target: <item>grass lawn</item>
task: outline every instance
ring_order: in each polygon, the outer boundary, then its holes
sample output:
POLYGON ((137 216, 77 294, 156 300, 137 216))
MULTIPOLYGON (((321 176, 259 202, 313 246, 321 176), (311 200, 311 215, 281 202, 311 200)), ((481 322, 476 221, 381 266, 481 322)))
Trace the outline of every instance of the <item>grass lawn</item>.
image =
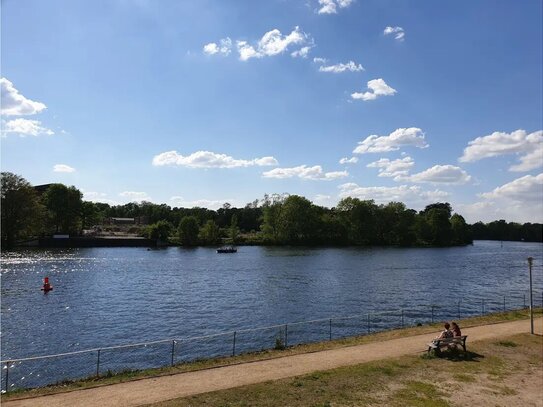
POLYGON ((443 357, 408 356, 319 372, 298 377, 263 383, 153 404, 152 407, 215 406, 414 406, 531 406, 540 406, 543 399, 543 363, 542 359, 543 337, 520 334, 501 340, 484 341, 471 345, 467 353, 446 351, 443 357))

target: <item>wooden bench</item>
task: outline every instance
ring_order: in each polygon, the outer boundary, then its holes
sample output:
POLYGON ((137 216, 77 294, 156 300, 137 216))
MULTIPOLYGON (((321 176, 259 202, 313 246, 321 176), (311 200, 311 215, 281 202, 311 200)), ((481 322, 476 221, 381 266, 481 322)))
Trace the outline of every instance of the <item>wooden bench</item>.
POLYGON ((462 347, 464 352, 466 352, 466 347, 465 342, 466 344, 467 335, 456 337, 449 338, 436 339, 428 344, 428 353, 430 353, 433 349, 437 355, 441 352, 441 348, 447 347, 448 348, 459 345, 463 346, 462 347))

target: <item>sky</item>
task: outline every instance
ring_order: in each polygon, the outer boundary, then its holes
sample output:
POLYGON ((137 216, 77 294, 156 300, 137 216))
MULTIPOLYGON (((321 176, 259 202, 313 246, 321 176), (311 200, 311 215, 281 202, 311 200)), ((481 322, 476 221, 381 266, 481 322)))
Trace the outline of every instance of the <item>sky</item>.
POLYGON ((469 222, 500 220, 543 223, 543 163, 542 4, 540 0, 507 1, 295 0, 179 1, 169 0, 1 0, 1 169, 23 176, 34 185, 56 182, 77 186, 88 200, 118 204, 144 200, 173 206, 219 208, 226 202, 239 207, 271 193, 301 194, 317 204, 332 207, 342 198, 374 199, 378 205, 397 200, 418 211, 433 202, 447 202, 469 222))

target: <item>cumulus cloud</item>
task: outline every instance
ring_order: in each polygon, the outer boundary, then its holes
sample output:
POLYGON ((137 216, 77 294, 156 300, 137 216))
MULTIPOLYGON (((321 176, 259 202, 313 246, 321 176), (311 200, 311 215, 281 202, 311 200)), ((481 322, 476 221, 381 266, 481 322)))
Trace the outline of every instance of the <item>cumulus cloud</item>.
POLYGON ((543 129, 529 134, 524 130, 520 129, 510 133, 500 132, 495 132, 489 135, 477 138, 469 142, 462 155, 458 160, 462 162, 474 162, 486 158, 504 155, 513 154, 519 155, 519 163, 510 167, 509 171, 519 172, 528 171, 543 166, 543 129))
MULTIPOLYGON (((347 71, 354 72, 364 71, 365 70, 361 64, 357 64, 352 60, 346 63, 340 63, 333 65, 327 65, 329 66, 324 65, 319 67, 319 72, 338 73, 342 73, 347 71)), ((316 58, 313 61, 317 63, 315 60, 316 58)))
POLYGON ((121 204, 117 201, 110 199, 107 198, 107 194, 105 193, 93 191, 86 191, 82 190, 83 194, 83 200, 88 201, 94 202, 105 203, 114 206, 114 205, 118 205, 121 204))
POLYGON ((369 90, 363 93, 357 92, 352 93, 351 97, 356 100, 361 100, 366 101, 373 100, 380 96, 388 96, 393 95, 398 92, 393 88, 386 84, 384 80, 380 78, 374 79, 367 82, 367 86, 369 90))
POLYGON ((313 46, 307 46, 303 47, 298 50, 292 52, 291 55, 292 57, 296 57, 307 58, 312 47, 313 46))
POLYGON ((327 59, 319 57, 315 57, 314 59, 313 57, 313 62, 319 64, 323 64, 327 62, 327 59))
POLYGON ((399 41, 404 41, 405 37, 405 32, 403 28, 398 26, 395 27, 387 26, 384 31, 384 35, 394 35, 394 38, 399 41))
POLYGON ((414 164, 414 161, 411 157, 407 156, 402 159, 390 160, 386 158, 382 158, 377 161, 367 164, 367 167, 372 168, 378 168, 379 170, 378 177, 392 177, 407 176, 410 169, 414 164))
POLYGON ((469 204, 456 204, 455 206, 465 217, 467 221, 471 223, 479 221, 487 222, 499 219, 520 223, 529 222, 543 223, 543 173, 535 176, 527 175, 500 186, 489 192, 478 194, 482 201, 469 204))
POLYGON ((120 193, 119 192, 119 196, 126 199, 131 202, 147 201, 151 201, 151 199, 146 192, 128 191, 124 191, 120 193))
POLYGON ((520 202, 536 202, 543 203, 543 173, 541 173, 536 176, 528 175, 514 180, 496 188, 490 192, 480 194, 481 197, 489 199, 502 199, 520 202))
POLYGON ((230 199, 212 200, 206 199, 192 200, 188 200, 181 196, 172 196, 170 199, 170 203, 174 206, 188 208, 192 208, 196 207, 205 208, 216 210, 222 207, 226 203, 234 204, 237 201, 234 199, 230 199))
POLYGON ((29 136, 54 135, 54 132, 50 129, 43 127, 41 122, 37 120, 33 120, 21 118, 10 120, 2 123, 2 135, 5 136, 9 134, 17 134, 22 137, 29 136))
POLYGON ((256 166, 273 166, 278 165, 277 160, 271 156, 246 160, 234 158, 225 154, 221 154, 208 151, 198 151, 186 156, 181 155, 176 151, 168 151, 154 156, 152 162, 153 166, 180 166, 192 168, 230 168, 256 166))
POLYGON ((340 191, 339 196, 341 198, 351 197, 366 200, 374 200, 378 203, 387 203, 393 201, 397 201, 404 202, 409 207, 421 208, 430 203, 441 201, 449 197, 449 193, 437 189, 432 191, 426 191, 417 186, 410 186, 404 185, 392 187, 364 187, 360 186, 355 183, 347 183, 339 186, 340 191))
POLYGON ((72 173, 76 171, 75 168, 72 167, 64 164, 57 164, 53 166, 53 172, 72 173))
POLYGON ((324 172, 320 165, 309 167, 305 165, 287 168, 278 168, 262 173, 263 177, 268 178, 274 178, 283 179, 296 177, 309 180, 333 180, 346 177, 349 175, 347 171, 324 172))
POLYGON ((358 145, 352 152, 356 154, 374 153, 395 151, 400 149, 400 147, 410 146, 420 148, 427 148, 428 144, 426 143, 424 134, 421 129, 412 127, 413 128, 399 128, 387 136, 370 135, 364 140, 358 143, 358 145))
POLYGON ((346 157, 342 158, 339 161, 340 164, 355 164, 358 162, 358 158, 357 157, 353 157, 349 158, 346 157))
POLYGON ((32 115, 40 112, 46 109, 46 105, 42 103, 31 100, 20 94, 11 82, 5 78, 0 78, 1 109, 1 114, 4 115, 9 116, 32 115))
MULTIPOLYGON (((311 42, 310 36, 302 31, 297 25, 294 30, 288 35, 283 35, 278 29, 274 29, 265 33, 259 41, 254 46, 245 41, 237 41, 237 48, 240 60, 246 61, 252 58, 261 58, 267 56, 272 56, 280 54, 288 50, 289 47, 293 45, 303 45, 311 42)), ((303 56, 304 51, 298 50, 302 54, 298 56, 303 56)), ((309 53, 309 49, 305 52, 309 53)))
POLYGON ((406 180, 417 183, 447 184, 465 184, 471 180, 471 176, 459 167, 451 165, 436 165, 422 172, 406 177, 399 176, 398 179, 402 180, 406 180))
POLYGON ((319 4, 320 8, 317 11, 318 14, 336 14, 339 7, 340 8, 346 8, 352 4, 354 0, 319 0, 319 4))
POLYGON ((232 40, 228 37, 220 40, 218 44, 213 42, 205 45, 204 44, 203 51, 205 54, 210 55, 221 54, 225 56, 229 55, 231 53, 232 45, 232 40))

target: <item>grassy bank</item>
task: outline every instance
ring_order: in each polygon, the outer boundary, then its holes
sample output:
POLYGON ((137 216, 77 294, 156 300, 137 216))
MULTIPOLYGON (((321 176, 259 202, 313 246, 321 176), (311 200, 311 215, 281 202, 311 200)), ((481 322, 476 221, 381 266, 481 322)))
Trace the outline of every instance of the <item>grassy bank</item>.
MULTIPOLYGON (((180 364, 173 367, 126 372, 99 378, 91 378, 84 380, 66 382, 59 384, 31 390, 18 390, 2 396, 2 400, 24 397, 29 397, 93 387, 146 378, 212 368, 223 366, 292 355, 350 346, 407 336, 436 332, 441 329, 441 323, 388 331, 374 334, 331 341, 297 346, 288 348, 284 350, 272 350, 241 355, 234 357, 212 359, 189 363, 180 364)), ((528 310, 520 310, 493 314, 461 320, 460 325, 466 327, 524 319, 529 317, 528 310)), ((536 315, 543 315, 540 308, 536 315)))
POLYGON ((540 385, 543 380, 542 350, 543 337, 521 334, 498 340, 484 341, 471 345, 469 352, 451 352, 440 358, 416 355, 373 362, 353 366, 318 372, 302 376, 214 392, 153 404, 153 407, 242 406, 399 406, 428 406, 439 407, 472 405, 521 406, 539 405, 543 392, 540 385))

